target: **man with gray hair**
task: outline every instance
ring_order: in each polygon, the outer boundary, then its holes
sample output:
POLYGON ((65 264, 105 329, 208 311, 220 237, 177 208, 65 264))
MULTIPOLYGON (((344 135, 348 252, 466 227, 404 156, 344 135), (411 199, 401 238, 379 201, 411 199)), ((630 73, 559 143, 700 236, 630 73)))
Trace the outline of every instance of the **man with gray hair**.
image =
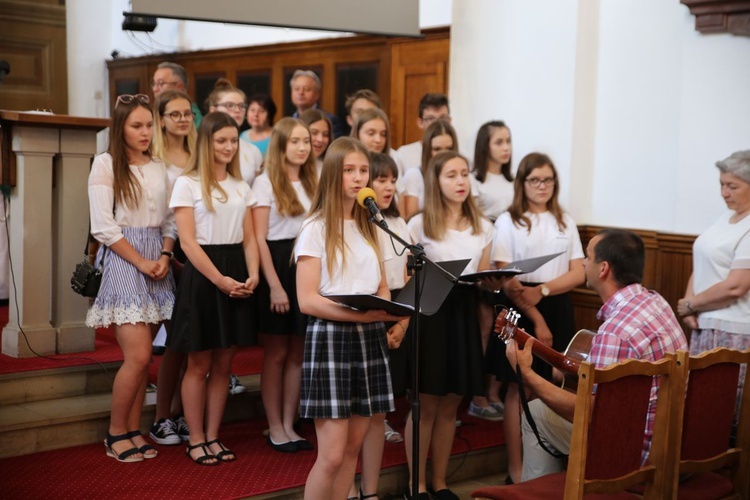
POLYGON ((343 126, 339 118, 334 115, 327 112, 318 106, 321 92, 321 80, 315 72, 308 70, 296 70, 290 80, 291 100, 297 109, 292 116, 297 119, 306 109, 317 108, 325 114, 331 122, 333 127, 333 139, 344 135, 344 131, 343 126))
MULTIPOLYGON (((163 90, 173 89, 187 94, 188 82, 188 78, 186 70, 181 65, 171 62, 163 62, 158 65, 153 77, 151 85, 155 100, 163 90)), ((193 101, 192 106, 193 117, 197 129, 202 119, 202 114, 197 104, 193 101)))

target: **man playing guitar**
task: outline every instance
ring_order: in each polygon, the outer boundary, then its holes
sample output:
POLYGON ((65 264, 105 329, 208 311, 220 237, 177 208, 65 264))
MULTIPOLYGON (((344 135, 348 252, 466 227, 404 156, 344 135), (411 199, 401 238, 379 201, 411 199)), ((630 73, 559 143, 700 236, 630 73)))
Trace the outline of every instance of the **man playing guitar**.
MULTIPOLYGON (((644 245, 640 237, 629 231, 618 229, 604 229, 592 238, 587 247, 584 263, 587 287, 597 292, 604 303, 596 317, 603 321, 593 339, 590 360, 598 369, 628 358, 657 361, 667 353, 687 349, 686 338, 669 304, 658 292, 645 289, 641 284, 645 258, 644 245)), ((576 395, 537 375, 531 368, 533 337, 522 350, 514 340, 509 342, 505 353, 513 367, 520 371, 525 384, 537 398, 529 403, 530 412, 537 426, 540 438, 548 448, 553 448, 563 454, 568 454, 576 395)), ((544 450, 524 415, 522 424, 523 434, 523 481, 563 470, 562 462, 544 450)), ((647 458, 650 446, 657 389, 656 384, 652 389, 647 425, 645 430, 643 460, 647 458)))

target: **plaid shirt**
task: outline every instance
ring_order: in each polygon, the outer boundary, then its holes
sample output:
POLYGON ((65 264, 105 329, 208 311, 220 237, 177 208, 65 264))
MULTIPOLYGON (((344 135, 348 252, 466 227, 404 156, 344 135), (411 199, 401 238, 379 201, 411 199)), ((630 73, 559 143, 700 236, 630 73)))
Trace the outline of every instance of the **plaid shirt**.
MULTIPOLYGON (((688 349, 686 338, 670 306, 664 298, 656 292, 646 289, 641 284, 632 284, 620 290, 607 300, 597 314, 597 318, 604 321, 593 340, 590 361, 599 369, 628 358, 643 359, 651 361, 657 361, 663 358, 666 353, 688 349)), ((647 459, 650 447, 656 408, 655 407, 658 380, 652 387, 648 418, 644 440, 643 462, 647 459)))

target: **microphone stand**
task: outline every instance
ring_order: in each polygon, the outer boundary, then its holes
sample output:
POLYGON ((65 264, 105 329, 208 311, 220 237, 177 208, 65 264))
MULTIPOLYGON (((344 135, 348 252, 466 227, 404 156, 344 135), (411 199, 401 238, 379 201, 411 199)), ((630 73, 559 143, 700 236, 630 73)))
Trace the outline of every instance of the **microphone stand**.
POLYGON ((388 227, 384 220, 379 221, 374 214, 370 216, 370 221, 404 246, 412 254, 408 256, 407 269, 415 282, 414 293, 414 311, 411 324, 413 326, 412 347, 414 353, 412 371, 412 382, 413 390, 411 407, 412 417, 412 448, 411 485, 411 499, 416 500, 419 494, 419 451, 420 433, 419 429, 421 408, 419 396, 419 343, 420 333, 419 326, 421 291, 421 272, 426 262, 439 271, 445 278, 455 285, 459 283, 459 279, 435 262, 426 257, 424 249, 421 245, 408 243, 388 227))

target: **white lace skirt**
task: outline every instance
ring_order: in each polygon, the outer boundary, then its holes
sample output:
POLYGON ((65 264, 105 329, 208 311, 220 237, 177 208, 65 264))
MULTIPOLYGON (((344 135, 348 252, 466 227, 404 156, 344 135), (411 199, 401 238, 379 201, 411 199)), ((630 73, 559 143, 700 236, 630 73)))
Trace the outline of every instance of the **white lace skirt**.
MULTIPOLYGON (((86 325, 90 327, 106 327, 112 324, 116 325, 142 323, 158 324, 171 318, 174 304, 174 280, 170 269, 166 277, 161 280, 155 280, 143 274, 134 266, 106 247, 101 246, 95 262, 100 262, 102 252, 107 251, 104 256, 102 281, 99 292, 87 314, 86 325)), ((159 260, 163 241, 160 228, 156 227, 138 228, 127 227, 122 229, 125 239, 145 258, 151 260, 159 260)))

